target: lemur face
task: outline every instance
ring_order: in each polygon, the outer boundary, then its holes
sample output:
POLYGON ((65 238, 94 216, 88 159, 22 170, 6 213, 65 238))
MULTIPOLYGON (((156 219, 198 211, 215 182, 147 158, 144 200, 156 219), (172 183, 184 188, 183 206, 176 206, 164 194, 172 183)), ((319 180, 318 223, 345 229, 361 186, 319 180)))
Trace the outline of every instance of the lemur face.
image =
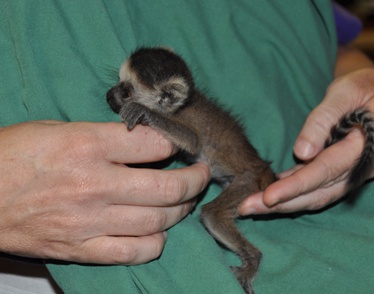
POLYGON ((192 76, 185 62, 177 55, 168 49, 156 48, 140 49, 136 51, 122 64, 119 75, 120 79, 119 83, 109 90, 107 94, 107 100, 112 110, 118 113, 126 103, 132 101, 141 104, 154 111, 162 113, 172 113, 185 104, 193 87, 193 83, 192 76))

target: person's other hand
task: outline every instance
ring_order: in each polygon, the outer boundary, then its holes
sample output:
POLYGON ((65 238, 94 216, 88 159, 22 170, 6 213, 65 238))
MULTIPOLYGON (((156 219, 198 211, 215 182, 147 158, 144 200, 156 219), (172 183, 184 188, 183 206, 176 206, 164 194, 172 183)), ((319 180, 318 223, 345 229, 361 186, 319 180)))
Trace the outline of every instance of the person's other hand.
MULTIPOLYGON (((238 212, 243 215, 254 214, 263 214, 277 212, 281 213, 320 209, 340 199, 345 194, 346 176, 362 152, 364 141, 364 137, 359 129, 353 131, 341 141, 324 150, 324 144, 330 134, 330 130, 339 120, 345 114, 363 106, 374 112, 374 69, 368 68, 349 73, 335 80, 330 86, 323 101, 309 115, 296 141, 294 148, 295 156, 304 161, 304 164, 297 165, 291 169, 280 174, 280 180, 272 184, 262 193, 258 193, 249 197, 242 202, 238 212)), ((370 176, 374 176, 374 170, 370 176)))

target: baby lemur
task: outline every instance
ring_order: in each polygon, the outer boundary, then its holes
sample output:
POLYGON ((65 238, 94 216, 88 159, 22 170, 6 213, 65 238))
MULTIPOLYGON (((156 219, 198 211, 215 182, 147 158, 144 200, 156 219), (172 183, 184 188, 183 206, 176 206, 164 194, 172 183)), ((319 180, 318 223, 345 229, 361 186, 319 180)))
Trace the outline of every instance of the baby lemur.
POLYGON ((250 144, 239 123, 227 112, 223 110, 196 89, 191 72, 182 58, 170 50, 161 48, 144 48, 136 50, 120 68, 120 82, 107 93, 107 100, 112 110, 119 114, 130 130, 138 123, 146 124, 158 130, 176 146, 184 152, 188 162, 204 162, 209 166, 212 178, 223 185, 224 190, 215 200, 203 206, 201 213, 201 218, 207 229, 216 239, 238 255, 243 260, 240 268, 232 267, 233 271, 247 293, 253 293, 251 283, 258 269, 261 257, 261 252, 249 242, 245 238, 236 228, 235 219, 238 215, 237 208, 239 204, 246 196, 264 189, 275 180, 274 174, 270 168, 268 163, 261 159, 254 147, 250 144))
POLYGON ((212 234, 214 238, 238 255, 242 262, 241 267, 231 267, 233 271, 246 293, 253 293, 252 282, 258 269, 262 255, 260 251, 249 242, 236 228, 235 220, 238 216, 237 207, 242 200, 249 195, 264 189, 276 179, 268 163, 260 158, 259 154, 249 142, 240 124, 226 111, 222 109, 206 97, 195 87, 192 75, 188 67, 182 58, 169 49, 159 48, 142 48, 135 51, 120 69, 120 81, 107 94, 107 100, 112 110, 119 114, 130 131, 139 123, 146 124, 159 131, 185 154, 188 162, 203 162, 208 165, 213 179, 221 184, 223 188, 223 192, 211 202, 202 207, 201 218, 208 231, 212 234))

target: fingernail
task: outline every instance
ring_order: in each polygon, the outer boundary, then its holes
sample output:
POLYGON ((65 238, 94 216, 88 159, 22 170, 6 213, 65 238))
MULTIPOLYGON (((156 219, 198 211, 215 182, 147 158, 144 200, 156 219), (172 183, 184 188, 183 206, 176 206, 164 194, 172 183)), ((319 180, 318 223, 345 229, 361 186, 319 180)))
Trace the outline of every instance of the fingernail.
POLYGON ((301 159, 308 158, 313 155, 314 149, 313 145, 307 141, 302 139, 301 139, 296 142, 294 150, 297 156, 301 157, 301 159))

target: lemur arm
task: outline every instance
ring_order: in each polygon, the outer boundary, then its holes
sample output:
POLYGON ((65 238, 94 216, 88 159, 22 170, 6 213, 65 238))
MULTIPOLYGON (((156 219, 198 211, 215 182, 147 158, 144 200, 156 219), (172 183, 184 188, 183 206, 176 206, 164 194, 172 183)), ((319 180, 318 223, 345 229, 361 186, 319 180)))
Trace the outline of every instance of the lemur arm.
POLYGON ((179 122, 161 114, 157 113, 142 105, 132 101, 127 101, 121 109, 120 116, 125 124, 126 123, 129 130, 133 129, 135 125, 140 123, 151 126, 153 128, 159 131, 177 147, 195 156, 199 151, 199 142, 198 137, 195 131, 189 127, 184 125, 179 122))

